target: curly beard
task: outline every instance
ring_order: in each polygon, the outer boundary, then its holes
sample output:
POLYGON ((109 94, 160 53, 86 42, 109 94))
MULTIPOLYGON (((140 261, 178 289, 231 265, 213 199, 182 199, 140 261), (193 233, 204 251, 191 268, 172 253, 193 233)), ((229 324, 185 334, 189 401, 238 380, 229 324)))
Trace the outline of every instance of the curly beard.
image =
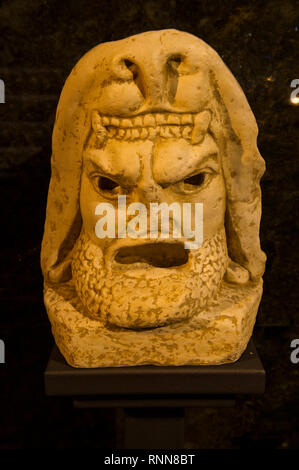
POLYGON ((114 262, 109 258, 108 262, 105 254, 101 248, 94 244, 86 233, 82 231, 77 241, 73 252, 72 269, 73 279, 78 296, 86 310, 86 314, 107 324, 127 328, 150 328, 157 327, 188 319, 203 309, 216 297, 218 289, 227 267, 227 251, 225 229, 205 241, 199 249, 189 251, 188 262, 181 266, 157 268, 150 265, 142 266, 135 265, 128 270, 128 265, 122 265, 114 262))

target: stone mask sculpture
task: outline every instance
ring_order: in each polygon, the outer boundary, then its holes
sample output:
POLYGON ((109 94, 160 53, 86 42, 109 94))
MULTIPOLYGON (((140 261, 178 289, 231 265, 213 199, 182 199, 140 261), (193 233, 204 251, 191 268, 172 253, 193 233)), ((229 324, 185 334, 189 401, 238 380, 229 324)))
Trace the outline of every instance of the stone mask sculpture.
MULTIPOLYGON (((256 146, 257 125, 241 88, 215 51, 193 35, 174 30, 148 32, 114 42, 101 44, 90 51, 79 61, 66 81, 58 106, 53 136, 52 170, 41 258, 44 281, 44 298, 56 343, 69 364, 76 367, 97 367, 142 365, 220 364, 237 360, 245 349, 252 332, 261 295, 265 256, 260 247, 259 230, 261 211, 261 198, 259 182, 266 166, 256 146), (203 243, 192 249, 185 249, 184 237, 175 237, 175 217, 170 210, 170 236, 166 239, 161 229, 155 239, 150 237, 150 223, 145 232, 134 238, 116 230, 122 222, 119 217, 121 209, 125 215, 129 204, 142 203, 147 209, 151 204, 182 204, 201 202, 203 209, 203 243), (117 215, 115 237, 98 238, 95 230, 99 217, 96 209, 100 203, 109 203, 117 215), (120 209, 118 196, 126 196, 120 209)), ((143 221, 148 222, 148 212, 143 221)))

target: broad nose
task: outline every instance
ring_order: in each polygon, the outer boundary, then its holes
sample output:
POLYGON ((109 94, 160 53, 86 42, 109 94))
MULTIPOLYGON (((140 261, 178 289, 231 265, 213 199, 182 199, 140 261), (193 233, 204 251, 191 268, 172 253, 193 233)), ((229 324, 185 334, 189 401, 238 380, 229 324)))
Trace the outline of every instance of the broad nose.
POLYGON ((163 188, 155 181, 152 169, 152 159, 153 155, 151 150, 151 152, 140 155, 140 174, 138 180, 131 193, 131 197, 134 202, 141 202, 147 205, 152 202, 163 202, 163 188))
POLYGON ((146 206, 153 202, 158 202, 156 203, 162 202, 164 198, 163 195, 163 188, 157 183, 155 181, 152 176, 146 175, 142 175, 136 185, 133 189, 131 193, 131 198, 132 202, 143 202, 146 206))

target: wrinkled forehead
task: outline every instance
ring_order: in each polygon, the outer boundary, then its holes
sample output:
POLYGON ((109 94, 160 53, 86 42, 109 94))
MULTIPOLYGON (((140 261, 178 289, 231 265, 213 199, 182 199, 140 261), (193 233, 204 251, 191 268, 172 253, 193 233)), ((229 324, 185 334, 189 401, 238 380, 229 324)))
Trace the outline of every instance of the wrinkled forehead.
POLYGON ((207 44, 190 34, 174 30, 146 32, 123 40, 103 44, 95 48, 98 59, 94 69, 94 80, 90 87, 89 99, 101 114, 125 116, 151 111, 186 112, 195 112, 206 107, 211 98, 210 73, 209 63, 214 52, 207 44))

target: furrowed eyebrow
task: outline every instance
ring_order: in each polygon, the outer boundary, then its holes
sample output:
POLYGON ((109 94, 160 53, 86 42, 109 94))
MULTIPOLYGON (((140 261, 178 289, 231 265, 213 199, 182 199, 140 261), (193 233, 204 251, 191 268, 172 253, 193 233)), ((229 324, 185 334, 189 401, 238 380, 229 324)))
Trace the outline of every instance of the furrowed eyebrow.
POLYGON ((186 178, 189 176, 195 175, 201 171, 203 170, 206 165, 210 164, 213 170, 217 171, 219 168, 219 162, 217 153, 214 153, 210 155, 207 155, 199 160, 195 161, 191 168, 188 169, 190 170, 186 172, 184 176, 186 178))
POLYGON ((213 154, 208 155, 199 160, 196 165, 198 167, 200 167, 207 163, 208 161, 212 161, 216 163, 215 168, 216 169, 218 168, 219 164, 218 155, 217 153, 213 153, 213 154))
POLYGON ((84 159, 84 167, 88 172, 95 171, 99 172, 100 174, 104 176, 111 177, 112 179, 117 177, 117 175, 112 173, 100 162, 93 157, 93 156, 90 155, 84 159))
POLYGON ((201 172, 205 167, 207 164, 211 165, 212 169, 217 172, 219 169, 219 165, 218 156, 215 152, 214 154, 208 155, 204 157, 198 161, 194 161, 194 163, 191 168, 189 168, 187 172, 182 174, 178 177, 176 181, 178 182, 182 180, 183 179, 187 178, 201 172))

